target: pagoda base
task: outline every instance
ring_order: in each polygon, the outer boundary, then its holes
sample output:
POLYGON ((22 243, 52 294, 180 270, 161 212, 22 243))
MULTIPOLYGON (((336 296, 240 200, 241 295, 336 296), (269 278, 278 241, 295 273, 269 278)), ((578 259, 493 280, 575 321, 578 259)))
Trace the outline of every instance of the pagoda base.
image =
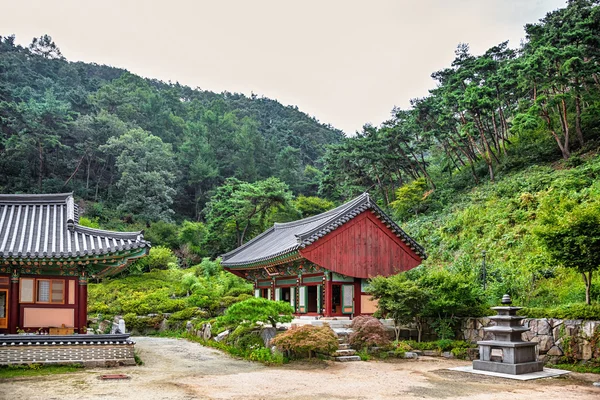
POLYGON ((524 363, 512 364, 490 361, 473 360, 473 369, 499 373, 517 375, 543 371, 543 362, 539 361, 528 362, 524 363))

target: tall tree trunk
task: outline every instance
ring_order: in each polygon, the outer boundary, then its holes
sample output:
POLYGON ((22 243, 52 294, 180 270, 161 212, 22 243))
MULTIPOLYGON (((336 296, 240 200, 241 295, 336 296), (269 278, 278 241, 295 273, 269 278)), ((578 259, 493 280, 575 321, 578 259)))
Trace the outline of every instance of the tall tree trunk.
POLYGON ((584 140, 582 131, 581 126, 581 101, 579 93, 575 98, 576 114, 576 118, 575 122, 576 126, 576 132, 579 143, 582 148, 584 145, 584 140))
POLYGON ((586 304, 589 305, 591 304, 591 293, 592 275, 592 271, 588 271, 588 276, 586 276, 585 272, 582 272, 582 276, 584 280, 586 289, 586 304))
POLYGON ((38 160, 39 164, 38 175, 38 185, 39 193, 42 193, 42 187, 43 167, 43 163, 44 159, 43 154, 43 149, 41 143, 41 141, 38 141, 38 160))

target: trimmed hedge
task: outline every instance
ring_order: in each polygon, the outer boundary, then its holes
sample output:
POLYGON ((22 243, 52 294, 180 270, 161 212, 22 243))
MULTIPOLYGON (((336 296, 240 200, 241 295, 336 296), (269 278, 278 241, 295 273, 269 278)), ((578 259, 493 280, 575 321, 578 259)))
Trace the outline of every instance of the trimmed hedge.
POLYGON ((583 303, 577 303, 575 304, 562 305, 554 308, 524 308, 519 310, 518 314, 530 318, 545 318, 568 319, 600 320, 600 304, 587 305, 583 303))

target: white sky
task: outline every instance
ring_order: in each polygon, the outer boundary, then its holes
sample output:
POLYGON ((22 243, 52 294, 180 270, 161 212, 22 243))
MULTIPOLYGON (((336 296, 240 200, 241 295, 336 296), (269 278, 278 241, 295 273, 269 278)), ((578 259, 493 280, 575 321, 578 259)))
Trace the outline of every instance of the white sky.
POLYGON ((517 47, 524 36, 523 24, 536 22, 549 11, 565 6, 565 0, 242 0, 143 0, 60 1, 0 0, 0 35, 16 34, 18 44, 27 45, 33 37, 50 34, 68 60, 92 62, 120 67, 143 76, 219 92, 224 91, 263 95, 287 105, 296 105, 303 111, 350 134, 361 128, 367 122, 377 125, 387 119, 393 106, 408 107, 410 98, 425 96, 434 83, 430 76, 432 72, 450 66, 457 43, 468 42, 475 55, 507 39, 512 47, 517 47))

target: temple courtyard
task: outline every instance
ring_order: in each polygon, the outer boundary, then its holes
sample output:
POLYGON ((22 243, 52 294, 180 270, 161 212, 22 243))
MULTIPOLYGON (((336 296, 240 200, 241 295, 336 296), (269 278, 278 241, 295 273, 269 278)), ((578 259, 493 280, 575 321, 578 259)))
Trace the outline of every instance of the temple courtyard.
POLYGON ((599 379, 599 375, 571 373, 563 377, 523 382, 451 371, 446 368, 470 365, 467 361, 425 357, 415 360, 395 360, 344 363, 328 362, 297 362, 277 367, 267 367, 260 364, 234 359, 215 350, 181 339, 136 337, 136 348, 144 362, 144 366, 107 369, 87 369, 70 374, 0 380, 0 399, 137 399, 141 400, 158 399, 399 399, 408 398, 463 399, 505 399, 509 398, 530 399, 548 398, 575 399, 600 399, 600 388, 591 384, 599 379), (126 374, 129 380, 100 380, 100 376, 105 374, 126 374))

